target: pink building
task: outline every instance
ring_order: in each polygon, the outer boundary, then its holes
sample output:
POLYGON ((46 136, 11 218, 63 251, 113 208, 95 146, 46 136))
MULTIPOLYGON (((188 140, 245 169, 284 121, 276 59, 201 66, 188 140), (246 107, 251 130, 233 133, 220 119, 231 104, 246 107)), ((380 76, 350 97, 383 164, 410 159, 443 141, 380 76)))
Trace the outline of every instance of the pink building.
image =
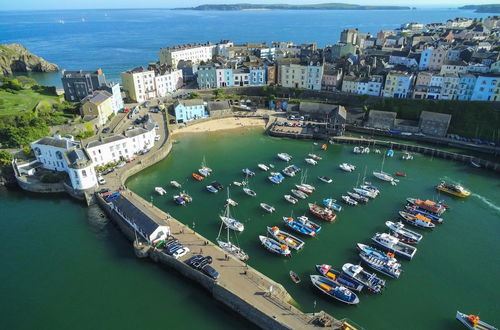
POLYGON ((336 69, 333 67, 329 66, 325 66, 322 78, 321 87, 322 90, 331 91, 340 90, 341 85, 342 81, 342 69, 336 69))
POLYGON ((433 49, 429 60, 429 70, 433 70, 440 71, 447 58, 448 49, 446 47, 440 46, 440 47, 433 49))

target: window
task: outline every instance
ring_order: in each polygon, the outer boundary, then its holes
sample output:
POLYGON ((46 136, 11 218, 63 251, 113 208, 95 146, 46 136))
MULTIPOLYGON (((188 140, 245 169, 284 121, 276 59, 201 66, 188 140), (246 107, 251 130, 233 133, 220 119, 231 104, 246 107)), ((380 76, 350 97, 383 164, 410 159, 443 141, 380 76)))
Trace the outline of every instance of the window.
POLYGON ((87 176, 86 170, 82 170, 82 175, 85 179, 87 176))

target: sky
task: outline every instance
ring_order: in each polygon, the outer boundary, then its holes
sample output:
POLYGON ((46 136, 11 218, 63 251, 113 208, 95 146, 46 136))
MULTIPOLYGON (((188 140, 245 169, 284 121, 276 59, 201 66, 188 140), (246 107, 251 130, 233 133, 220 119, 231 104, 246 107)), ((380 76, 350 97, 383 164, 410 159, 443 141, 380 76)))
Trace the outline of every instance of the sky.
POLYGON ((208 4, 261 3, 265 4, 274 3, 299 4, 308 4, 336 2, 365 5, 397 5, 423 7, 430 6, 447 7, 447 8, 470 4, 488 4, 495 3, 497 0, 402 0, 330 0, 332 1, 321 0, 238 0, 234 1, 230 0, 143 0, 139 1, 135 0, 73 0, 69 1, 59 0, 0 0, 0 10, 45 10, 54 9, 96 9, 105 8, 109 9, 120 8, 163 8, 190 7, 202 4, 208 4))

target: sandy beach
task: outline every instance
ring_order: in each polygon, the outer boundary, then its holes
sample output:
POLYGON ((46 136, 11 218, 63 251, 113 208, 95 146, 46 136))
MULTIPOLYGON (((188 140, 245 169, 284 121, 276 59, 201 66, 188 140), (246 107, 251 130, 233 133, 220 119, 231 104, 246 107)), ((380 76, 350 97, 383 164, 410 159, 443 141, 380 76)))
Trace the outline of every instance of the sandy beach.
POLYGON ((227 118, 216 119, 187 126, 185 127, 179 128, 172 132, 172 134, 191 133, 196 133, 209 132, 232 129, 248 127, 260 127, 264 128, 266 123, 264 119, 260 118, 252 118, 232 117, 227 118))

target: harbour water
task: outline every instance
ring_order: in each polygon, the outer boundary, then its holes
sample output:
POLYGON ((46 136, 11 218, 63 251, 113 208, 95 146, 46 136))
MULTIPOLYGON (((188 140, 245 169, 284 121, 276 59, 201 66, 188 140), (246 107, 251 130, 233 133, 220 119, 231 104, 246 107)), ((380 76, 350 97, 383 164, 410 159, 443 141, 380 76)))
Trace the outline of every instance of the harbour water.
MULTIPOLYGON (((20 11, 0 11, 0 43, 20 43, 36 54, 68 70, 94 70, 101 67, 109 80, 118 80, 120 72, 158 60, 158 53, 160 48, 173 45, 229 39, 236 43, 283 41, 291 41, 296 43, 317 42, 319 47, 336 43, 342 30, 348 28, 358 28, 362 32, 375 34, 382 29, 394 29, 407 22, 418 22, 422 23, 441 22, 457 17, 485 17, 489 14, 457 9, 421 7, 415 10, 348 11, 323 10, 303 11, 292 10, 230 11, 194 11, 190 10, 174 11, 165 9, 74 10, 20 11)), ((45 74, 34 73, 33 77, 43 84, 61 86, 59 73, 45 74)))

